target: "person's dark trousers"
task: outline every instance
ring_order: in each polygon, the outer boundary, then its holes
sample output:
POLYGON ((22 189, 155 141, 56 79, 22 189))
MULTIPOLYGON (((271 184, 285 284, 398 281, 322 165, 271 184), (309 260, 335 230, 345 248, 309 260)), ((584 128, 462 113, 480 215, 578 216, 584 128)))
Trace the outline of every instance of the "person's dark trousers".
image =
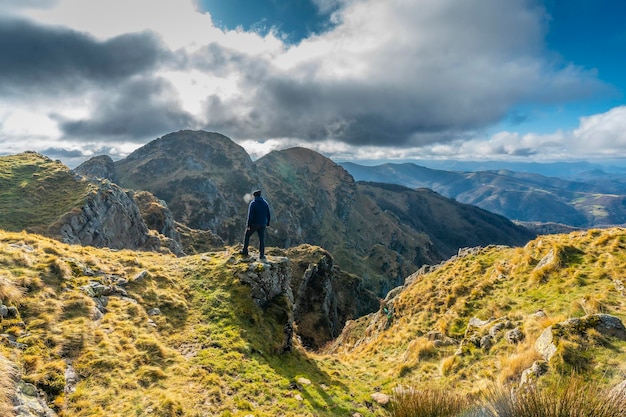
POLYGON ((260 257, 263 258, 264 256, 265 244, 264 240, 265 236, 265 232, 266 226, 264 225, 250 225, 249 229, 246 230, 244 238, 244 246, 242 252, 247 254, 249 243, 250 237, 257 231, 259 238, 259 247, 260 257))

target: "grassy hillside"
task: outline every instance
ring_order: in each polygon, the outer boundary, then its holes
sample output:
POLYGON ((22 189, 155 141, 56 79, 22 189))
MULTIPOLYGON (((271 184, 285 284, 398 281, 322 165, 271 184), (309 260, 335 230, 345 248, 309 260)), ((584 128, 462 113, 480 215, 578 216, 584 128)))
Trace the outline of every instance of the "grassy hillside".
MULTIPOLYGON (((23 381, 34 385, 45 394, 55 410, 62 416, 242 416, 251 414, 258 416, 318 416, 349 415, 354 412, 368 413, 366 384, 358 378, 349 381, 340 375, 351 374, 341 362, 319 362, 302 350, 284 353, 277 352, 283 341, 284 311, 275 306, 264 311, 253 303, 249 287, 241 283, 234 275, 249 266, 228 252, 210 253, 182 258, 146 252, 119 251, 67 245, 35 235, 0 231, 0 301, 9 308, 17 307, 16 317, 9 315, 0 322, 0 365, 20 375, 23 381), (77 375, 77 384, 66 386, 69 366, 77 375), (106 313, 99 313, 98 304, 105 304, 106 313)), ((7 377, 0 385, 0 408, 8 409, 14 383, 7 377)))
POLYGON ((15 155, 0 157, 0 159, 0 227, 6 230, 15 231, 27 230, 42 233, 46 231, 41 229, 42 225, 51 225, 63 215, 75 208, 82 206, 89 192, 93 187, 86 181, 77 179, 60 161, 54 161, 39 154, 30 152, 15 155))
MULTIPOLYGON (((625 319, 626 231, 619 228, 540 237, 523 248, 489 247, 445 263, 431 272, 412 276, 409 284, 376 313, 349 323, 341 337, 323 352, 309 353, 297 345, 292 352, 280 353, 285 311, 279 304, 264 310, 253 304, 250 289, 235 276, 251 266, 228 250, 179 258, 147 252, 118 251, 66 245, 37 235, 0 231, 0 300, 9 311, 0 323, 0 410, 11 410, 10 401, 17 379, 36 386, 61 416, 353 416, 386 416, 390 410, 373 401, 372 393, 392 394, 397 385, 446 390, 476 398, 494 386, 517 386, 523 371, 541 359, 533 345, 546 326, 600 311, 625 319), (497 323, 519 328, 525 338, 515 345, 500 337, 488 351, 472 344, 497 323), (467 328, 471 319, 494 320, 485 325, 467 328)), ((596 386, 612 386, 626 378, 626 342, 591 330, 561 334, 557 353, 547 364, 547 373, 538 380, 543 387, 578 373, 596 386)))
MULTIPOLYGON (((358 367, 369 368, 380 376, 384 386, 402 384, 448 388, 454 387, 458 392, 475 394, 489 388, 494 383, 517 386, 523 371, 542 359, 535 348, 535 342, 545 328, 573 317, 581 317, 596 313, 607 313, 626 320, 626 293, 624 287, 624 277, 626 269, 626 230, 617 229, 593 230, 562 235, 542 236, 522 248, 490 247, 443 264, 433 272, 412 277, 414 281, 384 306, 389 313, 380 312, 347 324, 342 337, 328 350, 358 367), (474 345, 498 323, 507 323, 503 330, 519 328, 525 337, 521 342, 514 344, 501 337, 487 350, 474 345), (480 326, 468 327, 471 318, 490 322, 480 326)), ((626 379, 626 342, 603 335, 592 329, 561 335, 556 355, 548 363, 547 374, 539 380, 547 385, 578 373, 600 386, 612 386, 626 379)))

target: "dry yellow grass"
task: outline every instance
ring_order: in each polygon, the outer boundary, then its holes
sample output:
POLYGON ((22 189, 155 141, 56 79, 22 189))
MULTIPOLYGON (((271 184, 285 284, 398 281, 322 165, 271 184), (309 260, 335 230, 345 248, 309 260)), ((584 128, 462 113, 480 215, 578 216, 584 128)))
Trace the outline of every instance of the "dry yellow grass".
MULTIPOLYGON (((626 273, 626 230, 619 228, 540 237, 521 248, 486 248, 478 253, 443 265, 433 272, 421 276, 393 300, 393 318, 383 326, 367 318, 353 326, 352 334, 342 336, 352 341, 353 349, 333 350, 346 360, 360 363, 364 355, 374 356, 373 363, 380 363, 381 368, 399 370, 388 384, 408 384, 421 379, 434 367, 438 367, 440 378, 431 382, 449 386, 465 392, 475 392, 476 387, 487 386, 495 381, 502 383, 518 383, 522 372, 541 358, 534 347, 535 341, 546 327, 569 318, 598 313, 612 314, 624 320, 626 316, 626 300, 621 279, 626 273), (489 350, 471 344, 488 335, 490 326, 468 329, 468 322, 473 317, 482 320, 508 320, 512 327, 520 328, 525 337, 519 344, 508 343, 501 334, 489 350), (463 345, 459 351, 446 347, 431 352, 418 337, 437 330, 463 345)), ((558 378, 559 374, 575 371, 585 372, 587 377, 607 386, 621 382, 622 374, 613 365, 615 361, 626 360, 625 343, 616 339, 606 340, 590 330, 582 340, 562 341, 559 356, 554 359, 546 381, 558 378)))
MULTIPOLYGON (((179 258, 147 252, 117 251, 65 245, 36 235, 0 231, 0 295, 4 304, 18 308, 19 316, 1 321, 2 330, 24 346, 21 350, 0 342, 0 357, 6 358, 6 370, 20 369, 19 378, 32 383, 48 394, 52 405, 62 416, 146 415, 167 416, 232 415, 274 415, 335 416, 358 412, 365 416, 385 415, 385 409, 370 405, 372 391, 390 392, 398 385, 452 389, 459 394, 475 395, 494 382, 515 384, 523 371, 539 358, 533 343, 545 328, 569 318, 600 312, 626 319, 626 297, 622 281, 626 273, 626 232, 619 228, 542 237, 521 248, 489 247, 420 276, 385 307, 390 310, 350 322, 340 340, 329 345, 328 352, 316 354, 299 349, 287 355, 274 354, 283 332, 272 312, 257 308, 251 300, 249 289, 234 278, 238 267, 227 251, 179 258), (106 313, 97 318, 98 299, 82 289, 93 281, 113 287, 119 279, 126 293, 107 297, 106 313), (71 363, 80 378, 72 393, 64 393, 66 364, 71 363), (477 345, 497 323, 507 323, 488 349, 477 345), (518 344, 508 343, 502 335, 516 326, 526 336, 518 344), (471 318, 483 320, 488 324, 467 328, 471 318), (311 385, 297 385, 300 376, 312 381, 311 385), (546 258, 541 274, 532 271, 546 258), (161 314, 147 314, 153 308, 159 308, 161 314)), ((601 386, 611 386, 626 374, 626 344, 589 329, 584 335, 569 335, 561 344, 545 378, 546 383, 572 371, 581 373, 601 386)), ((12 382, 0 381, 2 393, 8 399, 12 382)))

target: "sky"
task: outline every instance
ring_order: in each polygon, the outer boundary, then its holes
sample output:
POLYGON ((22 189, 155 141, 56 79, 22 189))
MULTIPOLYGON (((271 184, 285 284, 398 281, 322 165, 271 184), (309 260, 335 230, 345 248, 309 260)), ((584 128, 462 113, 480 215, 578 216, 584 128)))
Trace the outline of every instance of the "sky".
POLYGON ((298 146, 311 148, 337 161, 408 160, 414 159, 537 162, 626 160, 626 2, 614 0, 81 0, 0 0, 0 155, 37 151, 72 167, 96 155, 109 154, 114 160, 165 134, 185 129, 221 132, 245 148, 254 160, 272 150, 298 146))

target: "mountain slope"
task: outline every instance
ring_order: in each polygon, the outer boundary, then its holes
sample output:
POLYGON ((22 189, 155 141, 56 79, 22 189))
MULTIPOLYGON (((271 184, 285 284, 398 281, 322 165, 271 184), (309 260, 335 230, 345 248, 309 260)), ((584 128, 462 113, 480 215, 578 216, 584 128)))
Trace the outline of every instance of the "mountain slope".
POLYGON ((0 228, 13 231, 27 230, 56 238, 65 242, 118 249, 123 248, 157 250, 167 246, 175 253, 181 253, 180 246, 176 241, 150 231, 141 217, 141 213, 131 194, 125 192, 118 186, 107 181, 86 179, 76 175, 63 164, 36 153, 28 152, 17 155, 0 157, 0 170, 2 178, 2 186, 0 190, 0 228))
POLYGON ((502 170, 496 171, 462 172, 435 170, 412 164, 386 164, 370 167, 349 163, 342 164, 358 181, 371 181, 398 184, 413 188, 425 187, 461 202, 474 205, 514 220, 526 222, 549 222, 560 223, 578 227, 587 227, 622 224, 626 222, 626 188, 620 181, 586 182, 565 180, 533 174, 502 170))
POLYGON ((342 268, 363 277, 366 285, 382 296, 393 287, 402 284, 405 277, 423 265, 437 263, 455 253, 461 247, 495 243, 513 245, 522 245, 535 236, 527 230, 514 225, 505 219, 480 210, 473 210, 452 200, 424 191, 418 192, 405 188, 357 184, 343 168, 316 152, 302 147, 272 152, 256 161, 259 177, 274 211, 276 220, 273 225, 269 240, 272 245, 283 246, 304 243, 319 245, 329 250, 342 268), (415 222, 419 217, 423 222, 415 222))
POLYGON ((626 315, 626 293, 623 278, 626 267, 626 230, 618 228, 539 237, 522 248, 490 247, 470 250, 436 267, 421 271, 408 278, 405 286, 391 292, 379 312, 348 323, 342 335, 326 350, 357 366, 377 366, 369 372, 383 374, 397 384, 427 384, 469 392, 488 389, 494 382, 518 386, 525 371, 541 384, 549 384, 577 373, 599 385, 612 386, 626 380, 626 328, 622 325, 626 315))
MULTIPOLYGON (((64 416, 150 415, 155 416, 242 415, 272 416, 281 415, 319 416, 349 415, 356 412, 373 415, 366 404, 370 389, 358 378, 351 381, 338 377, 336 370, 344 368, 339 364, 320 362, 300 348, 287 330, 292 328, 292 310, 286 287, 291 277, 288 259, 270 255, 267 264, 245 262, 229 250, 179 258, 151 252, 114 251, 68 245, 27 233, 9 233, 0 230, 0 314, 0 367, 8 371, 0 376, 0 401, 0 409, 14 401, 44 403, 64 416), (266 293, 257 286, 269 280, 266 293), (297 345, 290 351, 282 352, 293 343, 297 345)), ((304 254, 292 253, 294 263, 305 262, 312 255, 303 249, 304 254)))
POLYGON ((456 254, 459 248, 479 246, 483 246, 492 243, 513 246, 521 246, 536 236, 531 232, 518 227, 505 218, 471 205, 461 204, 444 197, 428 189, 419 189, 413 190, 402 186, 389 184, 360 182, 356 185, 361 193, 368 196, 383 210, 396 216, 400 223, 408 226, 417 231, 428 235, 437 249, 442 255, 446 259, 456 254))
MULTIPOLYGON (((207 230, 219 235, 227 245, 240 242, 247 210, 246 197, 256 188, 262 188, 271 206, 273 218, 268 234, 268 246, 286 248, 305 243, 323 247, 331 252, 334 259, 343 269, 362 278, 367 287, 382 297, 390 289, 402 283, 405 277, 423 265, 436 263, 455 253, 458 248, 470 245, 496 243, 516 245, 525 243, 531 236, 525 229, 508 224, 506 234, 496 232, 487 219, 464 223, 461 233, 453 233, 455 241, 447 241, 447 236, 436 236, 442 247, 433 244, 433 234, 439 231, 427 227, 417 230, 410 224, 403 224, 395 214, 380 206, 378 201, 360 191, 351 175, 333 161, 309 149, 297 148, 271 152, 253 163, 241 147, 223 135, 199 131, 180 131, 152 141, 126 158, 115 163, 115 172, 111 172, 107 160, 97 159, 77 167, 78 172, 104 172, 110 177, 117 176, 121 186, 138 190, 147 190, 166 202, 176 221, 189 228, 207 230)), ((467 210, 450 200, 445 203, 450 211, 467 210)), ((184 247, 187 252, 194 253, 194 248, 184 247)), ((437 219, 428 224, 437 224, 437 219)))
POLYGON ((148 191, 166 202, 177 221, 193 229, 212 230, 230 244, 240 240, 244 226, 241 219, 245 215, 247 208, 245 196, 259 186, 254 166, 249 156, 244 149, 223 135, 199 131, 179 131, 155 140, 138 149, 126 158, 115 163, 121 187, 148 191))
POLYGON ((78 181, 65 165, 57 161, 53 161, 37 153, 28 152, 22 154, 0 157, 0 177, 2 184, 0 191, 0 227, 7 230, 20 231, 25 229, 41 233, 45 233, 47 227, 55 222, 62 216, 76 207, 82 206, 86 202, 88 194, 96 187, 85 181, 78 181))

